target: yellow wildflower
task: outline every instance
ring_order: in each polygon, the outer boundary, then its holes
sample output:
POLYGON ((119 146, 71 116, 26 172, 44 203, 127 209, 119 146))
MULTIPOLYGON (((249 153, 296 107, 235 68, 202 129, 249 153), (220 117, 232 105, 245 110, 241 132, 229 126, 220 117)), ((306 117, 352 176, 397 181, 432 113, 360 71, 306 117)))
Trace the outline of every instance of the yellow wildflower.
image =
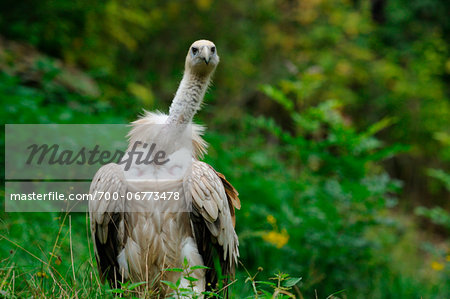
POLYGON ((450 255, 447 255, 446 257, 446 261, 449 262, 450 262, 450 255))
POLYGON ((37 276, 40 277, 44 278, 48 278, 48 275, 44 272, 37 272, 37 276))
POLYGON ((195 1, 197 6, 200 10, 205 11, 209 9, 212 3, 212 1, 210 0, 197 0, 195 1))
POLYGON ((444 269, 444 265, 441 263, 434 261, 431 264, 431 268, 436 271, 440 271, 444 269))
POLYGON ((276 220, 274 216, 272 215, 268 215, 267 218, 268 223, 270 223, 272 225, 276 224, 276 220))
POLYGON ((274 245, 278 248, 282 248, 285 244, 286 245, 289 239, 289 236, 285 228, 281 232, 273 231, 271 231, 264 233, 262 237, 265 241, 270 243, 274 245))
POLYGON ((60 265, 62 261, 61 257, 59 255, 55 261, 55 264, 58 265, 60 265))

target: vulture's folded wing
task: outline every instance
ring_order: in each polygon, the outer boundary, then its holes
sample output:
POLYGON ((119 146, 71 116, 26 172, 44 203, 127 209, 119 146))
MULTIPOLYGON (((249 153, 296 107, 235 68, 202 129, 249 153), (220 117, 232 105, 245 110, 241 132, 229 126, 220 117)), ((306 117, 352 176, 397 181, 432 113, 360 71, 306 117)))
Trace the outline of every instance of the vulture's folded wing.
POLYGON ((199 252, 202 255, 205 265, 211 268, 206 274, 206 282, 214 285, 217 281, 217 276, 214 265, 214 247, 218 254, 217 256, 220 261, 223 276, 233 277, 236 263, 239 255, 238 246, 238 239, 234 229, 234 208, 240 208, 240 204, 237 192, 225 178, 223 175, 217 172, 208 164, 198 161, 194 161, 192 165, 192 173, 188 180, 192 198, 193 208, 191 215, 191 222, 199 252))
POLYGON ((118 261, 118 257, 124 247, 126 240, 124 212, 124 206, 126 198, 127 185, 122 168, 116 164, 112 163, 100 168, 95 175, 90 187, 90 194, 94 197, 89 202, 89 209, 91 230, 96 256, 98 268, 102 281, 107 278, 112 286, 116 286, 118 281, 122 281, 122 277, 118 261))

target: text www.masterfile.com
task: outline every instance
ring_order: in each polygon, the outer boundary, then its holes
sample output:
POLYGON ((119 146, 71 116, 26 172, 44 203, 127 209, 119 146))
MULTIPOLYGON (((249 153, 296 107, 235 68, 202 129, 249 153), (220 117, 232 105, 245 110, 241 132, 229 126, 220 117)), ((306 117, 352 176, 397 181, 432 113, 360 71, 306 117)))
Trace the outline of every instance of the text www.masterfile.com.
POLYGON ((10 201, 19 201, 23 200, 32 201, 64 201, 68 200, 73 201, 104 200, 152 200, 157 201, 180 200, 180 192, 127 192, 123 193, 117 192, 106 192, 96 191, 92 193, 77 193, 65 194, 60 192, 52 191, 51 192, 41 193, 36 192, 24 193, 11 193, 9 197, 10 201))

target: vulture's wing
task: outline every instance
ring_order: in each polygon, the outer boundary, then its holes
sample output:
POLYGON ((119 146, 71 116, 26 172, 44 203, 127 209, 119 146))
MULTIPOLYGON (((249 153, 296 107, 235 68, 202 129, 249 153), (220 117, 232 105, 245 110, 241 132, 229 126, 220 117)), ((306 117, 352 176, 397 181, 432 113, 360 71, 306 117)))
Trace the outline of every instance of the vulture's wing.
POLYGON ((214 259, 215 255, 220 261, 223 276, 234 277, 235 266, 239 255, 238 246, 238 239, 234 229, 234 208, 240 208, 240 204, 237 192, 225 178, 223 175, 217 172, 208 164, 198 161, 194 161, 192 165, 192 173, 189 180, 191 193, 193 201, 193 210, 191 213, 191 223, 200 255, 201 253, 205 265, 212 269, 206 271, 206 284, 210 283, 214 288, 218 278, 215 270, 214 259))
POLYGON ((112 286, 116 286, 118 281, 122 281, 122 277, 118 261, 118 257, 124 247, 126 240, 124 212, 124 203, 126 199, 127 185, 122 168, 116 164, 110 163, 100 168, 95 175, 90 187, 90 192, 95 198, 89 201, 89 207, 91 230, 95 251, 98 269, 103 282, 106 277, 112 286))

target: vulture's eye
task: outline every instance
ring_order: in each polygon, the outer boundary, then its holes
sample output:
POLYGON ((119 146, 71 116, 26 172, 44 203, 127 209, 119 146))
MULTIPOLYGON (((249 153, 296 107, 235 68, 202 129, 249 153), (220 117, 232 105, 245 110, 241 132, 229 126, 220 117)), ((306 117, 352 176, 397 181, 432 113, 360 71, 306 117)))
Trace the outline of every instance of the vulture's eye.
POLYGON ((216 50, 216 48, 215 47, 211 47, 211 53, 213 53, 214 54, 216 50))
POLYGON ((198 48, 194 47, 192 47, 192 51, 193 55, 196 55, 198 52, 198 48))

